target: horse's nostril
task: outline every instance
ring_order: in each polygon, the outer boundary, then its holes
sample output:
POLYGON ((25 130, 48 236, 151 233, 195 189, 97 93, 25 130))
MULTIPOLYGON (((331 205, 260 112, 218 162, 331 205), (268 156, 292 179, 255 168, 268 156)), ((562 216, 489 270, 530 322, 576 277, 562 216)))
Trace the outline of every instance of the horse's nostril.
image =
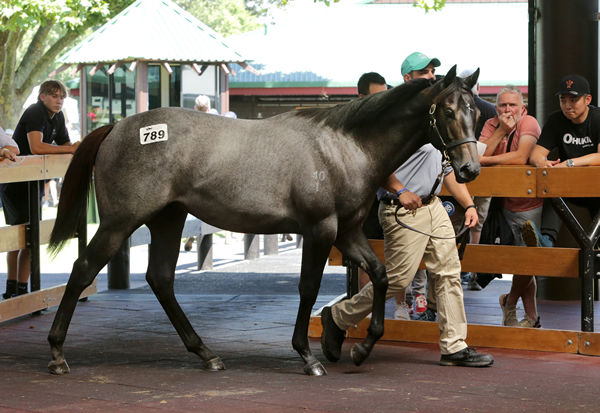
POLYGON ((475 178, 479 173, 479 169, 474 166, 471 162, 467 162, 469 163, 466 163, 460 167, 460 173, 463 178, 468 179, 470 180, 475 178))

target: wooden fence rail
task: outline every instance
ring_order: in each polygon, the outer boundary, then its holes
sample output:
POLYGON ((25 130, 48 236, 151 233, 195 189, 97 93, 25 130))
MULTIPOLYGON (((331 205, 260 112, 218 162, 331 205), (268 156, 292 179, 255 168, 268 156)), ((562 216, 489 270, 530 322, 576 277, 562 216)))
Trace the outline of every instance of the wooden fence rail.
MULTIPOLYGON (((546 248, 468 244, 462 262, 462 270, 485 273, 523 274, 582 279, 581 318, 581 332, 554 330, 536 330, 504 327, 469 325, 469 342, 475 345, 499 347, 571 352, 576 353, 600 355, 600 335, 593 332, 593 311, 594 281, 600 274, 600 254, 594 247, 600 235, 600 216, 593 217, 591 227, 586 231, 579 223, 561 197, 600 197, 600 167, 562 168, 537 168, 526 166, 501 166, 482 168, 480 176, 467 185, 472 196, 527 197, 552 198, 552 204, 581 248, 546 248)), ((436 323, 393 320, 386 320, 384 339, 423 342, 438 342, 438 328, 436 323)), ((355 264, 344 259, 339 251, 333 248, 329 256, 329 265, 346 265, 348 275, 348 296, 356 291, 358 272, 355 264)), ((348 332, 350 337, 364 338, 369 320, 365 320, 348 332)), ((313 338, 321 335, 320 317, 312 317, 309 333, 313 338)), ((384 262, 383 240, 370 240, 371 245, 379 258, 384 262)), ((440 195, 450 195, 444 187, 440 195)))

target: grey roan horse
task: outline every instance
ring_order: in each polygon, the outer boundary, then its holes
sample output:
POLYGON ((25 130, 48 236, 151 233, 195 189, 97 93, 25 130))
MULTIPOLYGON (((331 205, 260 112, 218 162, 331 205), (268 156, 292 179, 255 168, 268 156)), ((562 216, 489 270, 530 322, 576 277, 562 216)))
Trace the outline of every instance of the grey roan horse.
POLYGON ((51 235, 49 250, 57 252, 72 235, 86 210, 89 183, 94 169, 100 224, 97 232, 83 253, 76 261, 49 334, 52 357, 48 367, 51 373, 62 374, 70 371, 63 353, 63 343, 80 294, 136 228, 146 223, 152 236, 146 279, 188 350, 199 355, 209 370, 225 369, 222 360, 206 346, 195 332, 175 298, 173 284, 183 225, 188 212, 208 223, 226 230, 253 234, 300 233, 304 241, 299 289, 300 301, 292 342, 293 347, 304 360, 306 375, 323 375, 327 372, 310 350, 307 333, 311 311, 316 299, 328 253, 334 244, 345 256, 358 263, 369 274, 375 289, 372 317, 367 338, 352 351, 355 364, 361 364, 383 333, 384 303, 387 281, 385 269, 370 247, 361 228, 379 184, 422 145, 430 141, 440 150, 447 150, 458 182, 466 182, 476 178, 480 169, 473 132, 478 113, 470 90, 477 80, 479 71, 465 79, 457 77, 454 66, 441 81, 434 82, 417 79, 382 93, 331 108, 294 111, 263 120, 235 120, 179 108, 156 109, 129 117, 112 126, 104 126, 90 133, 82 142, 72 160, 64 179, 56 223, 51 235))

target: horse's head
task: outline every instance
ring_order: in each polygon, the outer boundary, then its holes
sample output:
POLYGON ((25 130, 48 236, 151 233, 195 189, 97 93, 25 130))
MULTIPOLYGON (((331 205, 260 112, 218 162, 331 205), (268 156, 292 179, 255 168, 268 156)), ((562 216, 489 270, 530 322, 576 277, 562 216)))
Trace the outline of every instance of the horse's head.
POLYGON ((456 64, 449 71, 444 78, 440 80, 430 87, 426 94, 433 98, 429 111, 430 121, 430 135, 431 143, 438 149, 449 156, 453 168, 458 182, 469 182, 476 178, 480 171, 480 167, 474 130, 479 114, 471 89, 476 84, 479 74, 479 69, 464 80, 456 76, 456 64))

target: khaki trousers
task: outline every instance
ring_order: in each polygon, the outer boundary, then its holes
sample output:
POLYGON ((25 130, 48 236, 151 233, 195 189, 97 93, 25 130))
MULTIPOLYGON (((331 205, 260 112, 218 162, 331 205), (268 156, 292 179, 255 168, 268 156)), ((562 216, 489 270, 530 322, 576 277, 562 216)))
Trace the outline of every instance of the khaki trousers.
MULTIPOLYGON (((409 286, 418 268, 421 259, 423 259, 432 281, 436 302, 440 336, 439 346, 442 354, 452 354, 467 347, 466 341, 467 327, 460 276, 461 267, 454 239, 438 239, 417 233, 402 227, 395 220, 394 214, 396 207, 381 203, 379 209, 379 219, 384 231, 384 248, 388 285, 386 300, 405 289, 409 286)), ((408 211, 401 207, 397 217, 404 223, 423 232, 445 237, 451 237, 455 235, 451 222, 440 200, 436 197, 430 204, 413 211, 408 211)), ((349 299, 341 301, 332 307, 332 315, 335 322, 343 331, 360 321, 372 311, 373 291, 372 283, 368 283, 360 292, 349 299)))

